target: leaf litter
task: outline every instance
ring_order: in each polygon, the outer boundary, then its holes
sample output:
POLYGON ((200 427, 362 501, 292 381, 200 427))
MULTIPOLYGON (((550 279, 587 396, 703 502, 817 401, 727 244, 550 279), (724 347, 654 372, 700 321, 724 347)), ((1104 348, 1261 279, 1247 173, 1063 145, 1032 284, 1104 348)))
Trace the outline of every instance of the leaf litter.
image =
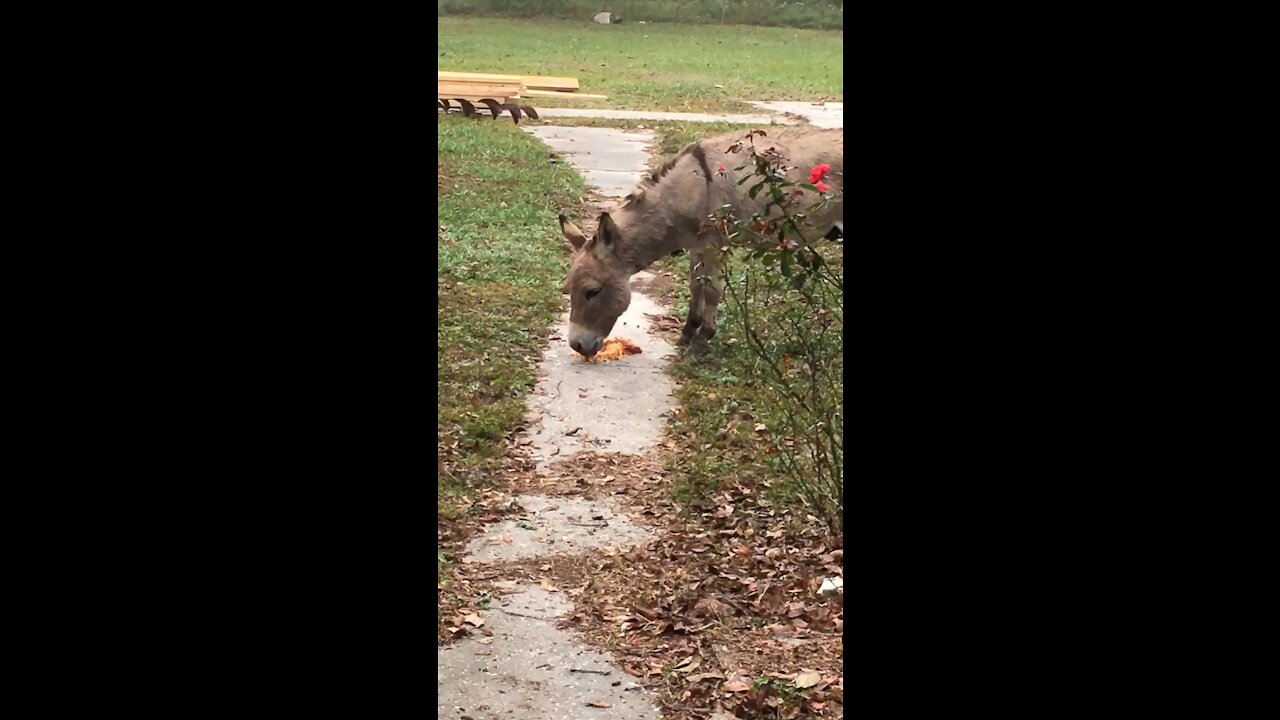
POLYGON ((584 453, 552 465, 547 476, 536 473, 531 462, 519 462, 523 448, 513 445, 504 472, 503 490, 481 496, 469 514, 492 522, 519 511, 510 498, 517 493, 582 496, 591 499, 622 495, 621 509, 634 519, 660 531, 654 540, 634 548, 598 548, 570 555, 554 555, 509 562, 499 567, 458 564, 455 581, 439 594, 446 627, 438 642, 448 643, 461 634, 486 630, 466 623, 466 615, 477 613, 480 601, 521 580, 558 588, 574 603, 574 611, 559 622, 589 644, 610 651, 623 670, 652 692, 668 718, 704 720, 711 716, 804 718, 843 716, 843 591, 824 595, 818 592, 826 578, 843 575, 843 542, 797 511, 761 499, 758 490, 729 483, 710 496, 682 506, 671 499, 661 457, 584 453))

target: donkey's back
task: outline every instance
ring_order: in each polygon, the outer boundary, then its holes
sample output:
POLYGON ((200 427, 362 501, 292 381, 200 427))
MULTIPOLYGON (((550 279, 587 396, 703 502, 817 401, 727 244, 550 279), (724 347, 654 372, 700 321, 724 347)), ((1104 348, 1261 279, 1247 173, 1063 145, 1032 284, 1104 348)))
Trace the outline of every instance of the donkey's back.
MULTIPOLYGON (((832 225, 843 228, 843 129, 826 129, 807 127, 765 131, 766 135, 756 135, 751 139, 758 153, 773 148, 779 153, 787 167, 786 177, 793 182, 806 182, 814 166, 825 164, 831 166, 823 180, 834 192, 833 201, 819 213, 810 215, 809 219, 821 233, 826 233, 832 225)), ((755 172, 750 160, 750 148, 743 132, 734 132, 706 139, 699 142, 712 167, 724 166, 728 182, 714 184, 712 206, 732 205, 737 216, 744 217, 762 210, 766 198, 763 194, 752 200, 747 192, 753 182, 737 183, 741 179, 755 172), (740 141, 738 152, 729 152, 740 141), (745 165, 741 171, 736 168, 745 165)))

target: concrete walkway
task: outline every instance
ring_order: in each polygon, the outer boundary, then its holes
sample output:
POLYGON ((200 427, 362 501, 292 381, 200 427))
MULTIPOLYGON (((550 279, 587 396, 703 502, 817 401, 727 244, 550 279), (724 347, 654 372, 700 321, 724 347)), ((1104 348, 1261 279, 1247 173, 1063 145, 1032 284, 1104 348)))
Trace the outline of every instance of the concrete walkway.
POLYGON ((582 647, 569 634, 556 628, 556 620, 573 608, 559 593, 552 593, 532 585, 512 586, 497 607, 486 613, 485 627, 492 633, 487 644, 467 637, 439 654, 437 720, 597 720, 607 718, 627 720, 656 720, 661 715, 645 697, 637 680, 612 664, 608 655, 582 647))
MULTIPOLYGON (((632 276, 632 300, 611 333, 634 341, 643 351, 614 362, 586 363, 568 348, 569 314, 560 318, 540 368, 540 379, 530 400, 532 448, 540 469, 581 451, 643 454, 659 442, 672 401, 673 383, 666 373, 667 360, 675 354, 675 348, 653 330, 647 315, 664 315, 667 311, 641 290, 654 276, 644 270, 632 276), (626 413, 617 412, 620 403, 625 403, 626 413)), ((533 126, 524 128, 561 153, 604 196, 618 200, 635 188, 646 171, 654 133, 606 128, 567 126, 533 126)), ((573 218, 590 235, 591 230, 585 223, 595 218, 573 218)))
POLYGON ((815 126, 825 128, 843 128, 844 102, 819 103, 787 101, 746 101, 752 105, 766 111, 764 115, 738 114, 721 114, 603 109, 538 108, 539 115, 547 117, 617 119, 628 120, 668 120, 698 122, 722 122, 755 125, 763 124, 786 125, 799 124, 797 118, 815 126))
POLYGON ((801 117, 814 126, 825 128, 843 128, 844 102, 817 103, 805 102, 773 101, 747 101, 752 105, 771 112, 791 114, 801 117))
MULTIPOLYGON (((661 716, 648 692, 607 655, 587 648, 573 633, 559 628, 555 621, 573 608, 565 595, 534 586, 512 584, 498 605, 481 613, 489 638, 466 637, 438 650, 438 718, 488 720, 515 718, 570 720, 607 718, 619 720, 655 720, 661 716)), ((530 425, 523 433, 543 474, 552 462, 590 451, 646 454, 658 443, 672 400, 673 382, 665 370, 666 360, 675 350, 652 329, 646 314, 666 314, 666 310, 641 291, 650 273, 633 275, 633 299, 611 334, 633 340, 643 352, 614 361, 587 363, 568 348, 568 313, 559 320, 539 367, 539 381, 530 401, 530 425)), ((514 496, 524 512, 516 519, 491 524, 468 545, 466 562, 486 563, 500 569, 502 563, 525 558, 576 554, 598 547, 626 548, 648 541, 651 530, 632 523, 612 502, 562 496, 529 495, 514 496)), ((639 183, 648 165, 653 133, 589 127, 521 126, 559 152, 606 198, 620 199, 639 183)), ((592 234, 594 218, 573 218, 587 234, 592 234)))
POLYGON ((641 111, 601 109, 543 108, 536 108, 540 117, 588 118, 635 120, 665 120, 699 122, 721 122, 747 124, 777 124, 786 125, 797 124, 794 120, 776 115, 723 114, 694 113, 659 111, 641 111))
POLYGON ((654 136, 651 131, 644 130, 628 131, 611 128, 548 125, 534 126, 524 125, 522 129, 537 137, 554 150, 563 154, 573 167, 585 177, 588 183, 606 197, 623 197, 636 187, 647 164, 654 136))

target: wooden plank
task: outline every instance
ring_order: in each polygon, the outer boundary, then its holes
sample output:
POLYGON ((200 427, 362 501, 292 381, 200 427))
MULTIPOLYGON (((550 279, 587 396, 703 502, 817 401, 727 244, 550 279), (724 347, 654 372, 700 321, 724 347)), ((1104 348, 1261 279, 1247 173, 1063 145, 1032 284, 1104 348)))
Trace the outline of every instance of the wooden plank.
POLYGON ((473 82, 477 81, 482 82, 514 82, 518 83, 523 82, 523 77, 519 75, 509 75, 498 74, 454 72, 438 71, 438 81, 454 81, 473 82))
POLYGON ((563 92, 543 90, 529 89, 522 92, 522 96, 529 97, 566 98, 589 99, 607 99, 607 95, 570 92, 563 92))
POLYGON ((526 75, 523 79, 524 84, 531 89, 568 91, 572 92, 580 89, 578 78, 570 77, 530 76, 526 75))
POLYGON ((449 99, 451 107, 458 107, 458 103, 454 102, 457 98, 462 98, 470 101, 474 104, 477 104, 478 108, 483 107, 487 110, 487 106, 478 105, 479 102, 484 99, 492 99, 502 104, 508 103, 517 98, 501 96, 497 97, 488 95, 484 96, 452 95, 438 95, 438 98, 449 99))
POLYGON ((540 76, 505 74, 473 73, 438 71, 438 81, 479 82, 521 82, 531 88, 548 90, 575 91, 580 87, 578 79, 573 77, 540 76))
POLYGON ((524 86, 520 83, 496 82, 489 83, 471 82, 445 81, 438 81, 438 87, 451 90, 460 89, 464 91, 469 88, 486 88, 486 91, 496 88, 507 90, 514 92, 519 92, 524 86))
POLYGON ((512 83, 494 84, 466 83, 448 83, 440 82, 437 87, 439 95, 446 95, 451 93, 459 95, 484 95, 493 96, 502 95, 509 96, 519 94, 522 89, 521 85, 512 83))

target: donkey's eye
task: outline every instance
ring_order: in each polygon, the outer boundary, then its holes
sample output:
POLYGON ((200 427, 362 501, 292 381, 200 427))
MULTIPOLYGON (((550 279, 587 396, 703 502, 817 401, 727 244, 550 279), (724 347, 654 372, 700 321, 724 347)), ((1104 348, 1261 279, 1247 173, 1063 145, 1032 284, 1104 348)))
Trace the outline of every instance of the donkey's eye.
POLYGON ((590 300, 599 294, 602 291, 598 288, 596 289, 591 289, 586 291, 585 296, 586 300, 590 300))

